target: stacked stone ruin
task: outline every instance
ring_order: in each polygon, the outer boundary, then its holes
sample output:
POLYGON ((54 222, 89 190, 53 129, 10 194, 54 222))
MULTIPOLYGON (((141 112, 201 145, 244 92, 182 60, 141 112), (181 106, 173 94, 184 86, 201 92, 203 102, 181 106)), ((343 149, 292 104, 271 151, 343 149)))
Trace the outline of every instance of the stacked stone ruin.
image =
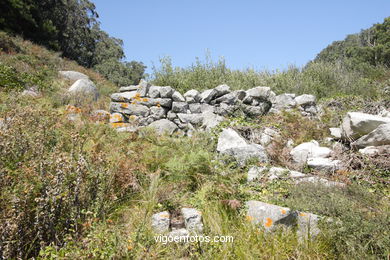
POLYGON ((120 87, 119 92, 111 95, 110 111, 111 115, 110 122, 112 127, 116 128, 120 131, 132 131, 145 126, 151 126, 160 132, 166 131, 170 134, 177 132, 184 134, 188 134, 192 131, 200 129, 209 129, 214 127, 219 124, 223 120, 225 116, 243 115, 247 117, 254 117, 264 115, 270 112, 275 113, 281 110, 297 108, 306 116, 315 115, 318 111, 316 104, 316 98, 311 95, 307 95, 295 96, 295 94, 285 94, 277 95, 268 87, 257 87, 246 90, 238 90, 232 91, 228 85, 220 85, 214 88, 200 92, 194 89, 182 94, 169 86, 153 86, 141 79, 140 85, 134 86, 120 87))

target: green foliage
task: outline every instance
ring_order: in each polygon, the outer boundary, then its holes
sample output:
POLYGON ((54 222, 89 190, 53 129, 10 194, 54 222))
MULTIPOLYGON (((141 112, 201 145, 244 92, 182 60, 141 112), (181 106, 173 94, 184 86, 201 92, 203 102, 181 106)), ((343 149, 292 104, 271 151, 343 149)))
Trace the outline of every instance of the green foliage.
POLYGON ((213 62, 208 55, 203 63, 198 58, 196 63, 186 68, 173 68, 170 58, 161 59, 161 66, 153 68, 152 80, 155 85, 168 85, 173 87, 182 92, 192 89, 202 90, 216 87, 221 84, 228 84, 233 90, 244 89, 248 89, 257 86, 270 86, 272 90, 278 94, 282 93, 313 94, 319 98, 336 96, 337 95, 363 95, 369 97, 377 97, 380 93, 381 84, 378 80, 385 76, 387 69, 380 67, 374 67, 367 65, 359 67, 359 70, 351 68, 351 66, 341 63, 334 64, 329 62, 311 62, 305 68, 301 69, 295 66, 290 66, 287 70, 283 71, 268 72, 256 71, 252 69, 242 70, 234 70, 227 68, 223 59, 221 59, 217 62, 213 62))
POLYGON ((97 19, 98 15, 95 10, 95 6, 91 1, 87 0, 54 1, 48 0, 39 1, 23 0, 7 0, 0 3, 0 8, 2 12, 0 19, 0 30, 20 35, 34 42, 45 46, 56 51, 61 51, 63 56, 76 61, 81 65, 89 68, 96 67, 100 73, 117 84, 137 83, 143 75, 145 68, 143 64, 135 61, 128 63, 122 61, 124 54, 121 40, 111 37, 105 32, 101 30, 97 19), (112 71, 117 69, 116 76, 112 71))
POLYGON ((318 54, 315 61, 324 61, 333 62, 349 60, 357 66, 363 63, 366 63, 375 66, 379 65, 390 66, 390 38, 389 34, 390 28, 390 17, 384 19, 384 22, 373 25, 371 28, 364 30, 356 34, 348 35, 344 41, 336 41, 334 42, 318 54))

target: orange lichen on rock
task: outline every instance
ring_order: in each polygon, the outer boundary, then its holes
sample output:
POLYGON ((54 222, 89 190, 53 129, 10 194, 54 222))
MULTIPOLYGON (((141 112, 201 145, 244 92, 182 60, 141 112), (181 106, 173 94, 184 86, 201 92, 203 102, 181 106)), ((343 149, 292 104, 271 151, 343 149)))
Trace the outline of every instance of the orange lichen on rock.
POLYGON ((129 104, 127 103, 121 103, 121 107, 124 108, 128 108, 129 104))
POLYGON ((118 114, 113 114, 109 116, 111 117, 110 118, 117 121, 122 121, 122 116, 118 114))
POLYGON ((161 217, 164 218, 169 218, 169 214, 162 214, 161 217))
POLYGON ((148 99, 147 98, 143 98, 142 101, 144 102, 148 102, 148 99))
POLYGON ((81 113, 81 109, 72 105, 67 105, 66 108, 66 112, 69 113, 81 113))
POLYGON ((110 123, 111 127, 115 128, 124 127, 127 125, 124 123, 111 123, 111 125, 110 123))
POLYGON ((246 219, 249 223, 250 222, 253 220, 253 217, 248 215, 247 214, 246 219))
POLYGON ((265 221, 264 226, 268 228, 272 226, 273 224, 273 220, 270 218, 266 218, 266 223, 265 221))
POLYGON ((286 214, 286 210, 285 209, 281 209, 281 213, 284 214, 286 214))
POLYGON ((302 216, 307 216, 307 214, 302 212, 300 212, 299 215, 302 216))

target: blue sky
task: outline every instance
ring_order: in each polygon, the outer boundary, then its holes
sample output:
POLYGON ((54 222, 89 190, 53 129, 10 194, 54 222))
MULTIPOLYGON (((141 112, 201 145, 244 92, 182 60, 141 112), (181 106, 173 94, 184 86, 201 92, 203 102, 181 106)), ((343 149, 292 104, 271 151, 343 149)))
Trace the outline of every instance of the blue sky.
POLYGON ((92 0, 95 4, 100 17, 101 27, 112 36, 120 38, 124 41, 124 49, 128 60, 134 60, 141 61, 148 66, 148 73, 153 64, 158 65, 159 57, 170 56, 175 66, 187 66, 194 62, 196 57, 204 58, 206 51, 209 50, 214 60, 221 56, 224 57, 229 67, 237 69, 252 67, 259 70, 266 69, 272 70, 285 68, 290 64, 301 66, 315 57, 316 54, 333 41, 343 39, 348 34, 355 33, 376 23, 382 22, 385 17, 390 16, 390 0, 329 0, 325 1, 313 0, 275 0, 271 1, 255 0, 122 0, 92 0))

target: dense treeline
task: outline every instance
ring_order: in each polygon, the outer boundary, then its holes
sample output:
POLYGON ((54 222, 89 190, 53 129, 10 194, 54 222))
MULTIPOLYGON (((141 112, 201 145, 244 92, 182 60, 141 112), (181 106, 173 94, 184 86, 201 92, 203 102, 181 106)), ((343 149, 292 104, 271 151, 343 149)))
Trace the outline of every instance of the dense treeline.
POLYGON ((1 15, 0 16, 0 29, 10 33, 21 35, 25 38, 56 51, 61 51, 64 57, 77 61, 79 64, 88 68, 93 68, 118 85, 125 85, 135 83, 143 76, 145 67, 142 63, 134 61, 128 62, 122 61, 125 56, 123 50, 123 44, 122 40, 116 38, 110 37, 107 33, 100 29, 97 12, 93 3, 88 0, 2 0, 0 4, 1 15))
POLYGON ((315 61, 321 61, 332 62, 349 60, 356 64, 366 63, 374 66, 381 65, 390 66, 390 16, 382 23, 374 24, 371 28, 363 30, 359 33, 348 35, 343 41, 335 41, 317 55, 315 61))

